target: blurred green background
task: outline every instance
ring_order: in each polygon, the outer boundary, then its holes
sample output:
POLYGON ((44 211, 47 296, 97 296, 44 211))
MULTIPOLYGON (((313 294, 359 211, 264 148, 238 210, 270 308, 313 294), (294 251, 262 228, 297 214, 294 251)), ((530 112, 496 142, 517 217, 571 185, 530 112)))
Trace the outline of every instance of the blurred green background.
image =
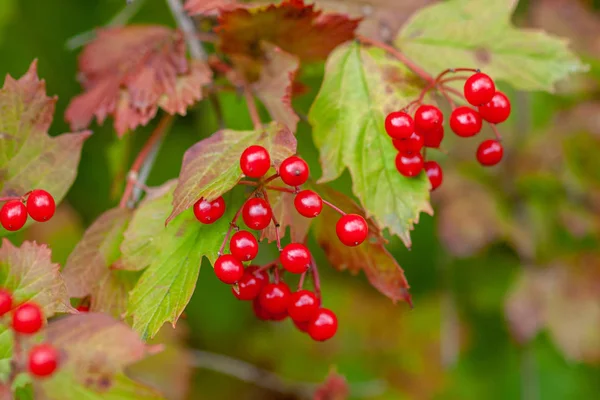
MULTIPOLYGON (((257 321, 248 305, 233 298, 228 287, 219 284, 209 265, 203 266, 194 296, 186 311, 188 347, 208 352, 194 355, 202 368, 193 368, 194 359, 178 354, 156 363, 172 373, 171 363, 191 363, 189 389, 184 379, 169 380, 174 398, 186 392, 189 399, 297 399, 310 385, 320 383, 333 367, 349 381, 352 399, 596 399, 600 390, 600 258, 598 252, 600 201, 600 89, 600 1, 521 1, 514 21, 519 25, 539 27, 570 39, 575 50, 592 66, 590 73, 560 84, 556 94, 516 93, 504 86, 513 100, 514 117, 501 128, 506 139, 507 161, 490 171, 475 166, 472 147, 457 146, 452 137, 445 144, 446 153, 435 154, 447 172, 446 183, 432 196, 436 217, 423 216, 413 235, 414 246, 410 252, 395 238, 389 247, 406 272, 415 306, 411 311, 405 303, 395 305, 370 287, 363 275, 355 277, 329 269, 321 251, 315 252, 323 274, 323 288, 327 305, 337 311, 341 325, 335 340, 317 344, 295 330, 290 320, 276 325, 257 321), (273 372, 285 380, 277 390, 261 388, 269 381, 253 367, 273 372), (255 373, 246 383, 234 376, 239 368, 255 373), (233 357, 225 362, 218 355, 233 357)), ((51 130, 52 136, 69 130, 62 117, 69 100, 81 90, 75 78, 77 50, 66 49, 68 38, 105 24, 124 7, 124 0, 1 0, 0 9, 0 71, 19 77, 36 57, 39 61, 39 75, 46 80, 48 93, 58 95, 57 112, 51 130)), ((62 264, 86 228, 100 213, 118 204, 127 168, 153 127, 145 127, 118 140, 110 122, 101 127, 92 125, 93 136, 85 143, 77 179, 56 217, 46 225, 37 224, 11 240, 33 239, 51 244, 54 260, 62 264)), ((189 146, 218 129, 216 115, 208 102, 201 102, 185 118, 178 118, 161 150, 148 183, 154 186, 178 175, 182 154, 189 146)), ((231 93, 221 96, 226 125, 236 130, 251 127, 244 102, 231 93)), ((147 0, 130 22, 175 25, 163 0, 147 0)), ((305 70, 301 80, 312 90, 294 101, 296 109, 305 115, 322 79, 322 64, 305 70)), ((299 153, 309 161, 315 176, 319 176, 317 154, 306 123, 302 122, 298 131, 299 153)), ((346 193, 350 178, 347 174, 334 185, 346 193)), ((409 1, 413 10, 429 1, 409 1)))

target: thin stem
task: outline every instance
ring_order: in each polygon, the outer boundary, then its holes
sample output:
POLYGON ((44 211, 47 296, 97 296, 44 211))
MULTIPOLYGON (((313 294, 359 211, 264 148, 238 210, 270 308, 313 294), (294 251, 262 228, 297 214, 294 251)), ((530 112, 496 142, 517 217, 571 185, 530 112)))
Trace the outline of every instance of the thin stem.
POLYGON ((496 124, 492 124, 490 123, 489 125, 491 128, 498 142, 502 142, 502 138, 497 128, 497 126, 496 124))
POLYGON ((337 212, 343 216, 347 214, 339 208, 328 201, 324 199, 322 199, 322 202, 326 205, 330 207, 337 212))
POLYGON ((261 129, 262 125, 254 97, 248 85, 244 86, 244 94, 246 101, 249 114, 253 123, 255 129, 257 130, 261 129))
POLYGON ((311 257, 311 261, 310 268, 312 275, 314 285, 315 293, 318 299, 321 300, 321 290, 320 279, 317 266, 315 261, 313 257, 311 257))
POLYGON ((306 271, 301 274, 298 285, 298 289, 297 290, 299 291, 303 289, 304 282, 308 271, 306 271))
POLYGON ((256 271, 254 272, 257 274, 259 273, 270 269, 277 265, 278 265, 279 261, 278 257, 277 259, 261 267, 256 271))
MULTIPOLYGON (((280 226, 280 225, 273 212, 271 218, 275 228, 275 232, 277 248, 281 252, 282 250, 280 232, 279 230, 280 226)), ((263 189, 262 188, 261 191, 270 208, 272 209, 271 204, 268 197, 267 191, 263 189)))
POLYGON ((467 77, 469 76, 455 76, 447 78, 446 78, 439 81, 438 84, 444 84, 455 81, 464 81, 469 78, 467 77))
POLYGON ((279 268, 275 268, 274 271, 274 275, 275 283, 279 283, 280 281, 280 273, 279 268))
POLYGON ((379 41, 360 35, 356 38, 364 44, 366 44, 383 49, 384 50, 397 59, 405 65, 417 75, 424 80, 428 82, 433 82, 434 78, 428 73, 419 66, 409 59, 399 50, 391 46, 379 41))
POLYGON ((229 225, 227 232, 217 254, 220 256, 222 255, 230 236, 233 229, 238 229, 236 222, 243 209, 243 204, 237 211, 229 225))
POLYGON ((166 0, 173 16, 184 35, 190 54, 194 59, 203 60, 207 60, 207 55, 197 35, 196 29, 193 20, 188 16, 183 7, 181 0, 166 0))
POLYGON ((15 196, 10 196, 6 197, 0 197, 0 202, 5 202, 15 200, 21 200, 21 197, 15 196))
POLYGON ((167 132, 174 118, 174 117, 166 113, 162 118, 153 132, 138 154, 128 174, 128 181, 119 205, 120 208, 126 208, 130 199, 135 186, 135 182, 138 181, 142 167, 147 168, 151 168, 158 150, 158 147, 154 146, 161 141, 163 137, 167 132), (149 164, 149 167, 144 167, 145 163, 149 164))

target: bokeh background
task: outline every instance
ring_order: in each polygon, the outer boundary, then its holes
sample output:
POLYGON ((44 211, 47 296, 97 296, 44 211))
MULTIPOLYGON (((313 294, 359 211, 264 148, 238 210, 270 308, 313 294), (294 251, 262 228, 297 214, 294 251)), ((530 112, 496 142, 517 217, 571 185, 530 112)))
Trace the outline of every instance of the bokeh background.
MULTIPOLYGON (((518 93, 501 84, 513 100, 513 117, 501 128, 505 138, 506 159, 500 166, 484 170, 473 161, 475 144, 446 140, 443 151, 434 155, 446 169, 446 183, 432 195, 436 216, 423 216, 413 235, 413 247, 410 252, 395 238, 389 247, 406 272, 415 306, 412 311, 405 303, 393 304, 369 285, 364 277, 337 272, 328 266, 320 249, 315 252, 323 274, 323 288, 327 304, 339 314, 340 328, 336 338, 324 344, 312 342, 288 321, 278 325, 257 321, 248 304, 237 301, 226 286, 218 283, 209 265, 203 266, 195 293, 175 337, 169 329, 161 339, 181 343, 138 369, 138 373, 163 388, 175 399, 301 399, 334 368, 348 379, 352 399, 596 399, 600 390, 600 85, 600 1, 558 0, 520 1, 514 20, 517 25, 536 27, 569 39, 573 48, 591 68, 588 74, 575 76, 557 86, 557 93, 518 93)), ((69 130, 62 117, 69 100, 81 91, 76 79, 77 49, 69 49, 73 37, 107 23, 124 7, 124 0, 1 0, 0 5, 0 72, 20 77, 35 57, 39 60, 39 73, 47 82, 48 93, 59 95, 52 136, 69 130)), ((84 145, 78 178, 54 219, 10 237, 16 243, 27 239, 50 243, 55 261, 63 263, 89 224, 103 211, 118 204, 127 168, 153 127, 145 127, 118 140, 110 124, 92 127, 94 134, 84 145)), ((218 129, 214 111, 208 102, 202 102, 184 118, 178 118, 160 152, 148 183, 154 186, 178 175, 182 154, 189 146, 218 129)), ((327 7, 343 7, 357 3, 366 4, 399 27, 414 10, 433 1, 409 0, 326 1, 321 2, 327 7)), ((146 0, 129 22, 175 25, 164 0, 146 0)), ((243 130, 251 126, 243 100, 231 94, 221 96, 226 126, 243 130)), ((322 64, 305 69, 301 79, 311 90, 295 99, 295 109, 305 115, 322 79, 322 64)), ((315 177, 320 174, 308 124, 301 122, 298 133, 300 154, 309 161, 315 177)), ((337 189, 348 192, 348 174, 333 184, 337 189)), ((271 256, 268 250, 259 256, 266 260, 271 256)), ((366 8, 353 7, 355 14, 366 8)))

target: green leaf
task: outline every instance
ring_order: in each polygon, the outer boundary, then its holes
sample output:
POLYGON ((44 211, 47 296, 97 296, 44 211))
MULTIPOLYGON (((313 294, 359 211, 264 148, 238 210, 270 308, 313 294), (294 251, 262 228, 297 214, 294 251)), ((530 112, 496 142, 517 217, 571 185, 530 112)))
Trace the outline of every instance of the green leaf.
POLYGON ((555 83, 572 73, 586 71, 587 67, 569 50, 566 41, 547 34, 542 31, 530 29, 516 29, 511 22, 511 16, 518 1, 512 0, 451 0, 432 5, 416 13, 407 23, 396 38, 394 44, 407 55, 410 59, 434 76, 448 68, 466 67, 482 69, 495 79, 504 80, 519 89, 552 91, 555 83))
POLYGON ((17 81, 8 75, 0 92, 0 195, 5 196, 21 196, 32 189, 41 188, 51 193, 58 203, 63 198, 75 179, 83 143, 89 136, 90 132, 74 133, 51 137, 46 133, 52 121, 56 100, 46 96, 44 81, 38 79, 35 60, 25 75, 17 81))
MULTIPOLYGON (((144 339, 154 336, 166 321, 175 324, 194 292, 200 268, 202 257, 206 257, 213 263, 231 220, 242 203, 243 197, 240 191, 233 190, 224 195, 227 209, 224 216, 211 225, 200 224, 195 218, 191 209, 178 216, 167 226, 155 231, 154 236, 146 237, 145 234, 150 231, 139 223, 132 224, 126 235, 130 238, 137 235, 131 229, 141 229, 147 241, 147 247, 155 256, 131 292, 127 314, 133 317, 133 329, 139 332, 144 339)), ((151 208, 158 213, 157 204, 162 204, 163 219, 167 216, 170 208, 168 203, 159 199, 141 205, 138 212, 144 214, 146 206, 151 208)), ((173 191, 169 191, 164 196, 171 199, 173 191)), ((125 265, 131 264, 126 261, 125 265)))
POLYGON ((269 151, 272 163, 277 167, 282 160, 296 153, 296 139, 290 131, 281 124, 274 122, 260 130, 246 131, 220 130, 210 137, 199 142, 185 152, 178 184, 173 196, 173 211, 166 221, 168 222, 188 208, 201 198, 211 201, 217 198, 234 187, 242 176, 239 161, 240 156, 245 149, 252 145, 261 145, 269 151))
POLYGON ((48 399, 65 400, 81 400, 112 399, 116 400, 141 399, 161 399, 162 397, 152 389, 130 379, 124 375, 124 368, 144 358, 148 351, 146 346, 128 326, 104 314, 88 313, 75 315, 55 321, 49 325, 46 333, 48 342, 60 350, 62 362, 57 372, 51 377, 33 382, 36 394, 48 399))
POLYGON ((131 210, 116 208, 104 213, 90 226, 67 260, 63 273, 70 297, 82 298, 91 296, 91 310, 110 314, 118 318, 126 309, 128 293, 133 287, 139 274, 127 271, 118 271, 121 255, 120 246, 123 240, 123 234, 132 216, 131 210))
MULTIPOLYGON (((372 220, 368 220, 369 230, 369 238, 359 246, 353 247, 347 247, 340 242, 336 233, 336 224, 340 217, 339 213, 326 205, 319 216, 313 220, 312 230, 318 243, 323 250, 331 265, 338 270, 347 270, 354 274, 362 270, 373 287, 393 301, 403 300, 411 304, 411 297, 408 291, 410 287, 408 283, 403 270, 390 253, 386 250, 381 233, 372 220)), ((364 216, 364 211, 349 197, 324 185, 314 187, 324 200, 328 200, 347 213, 352 213, 364 216)))
POLYGON ((410 76, 400 63, 388 59, 382 51, 372 48, 366 49, 355 43, 337 49, 328 59, 323 84, 309 112, 309 119, 313 127, 314 142, 319 149, 323 173, 320 183, 337 179, 347 167, 353 179, 353 191, 366 210, 369 216, 373 216, 382 228, 388 228, 394 234, 400 236, 406 244, 410 245, 409 231, 418 220, 421 211, 433 213, 429 202, 429 183, 424 173, 414 178, 407 178, 398 173, 395 167, 395 158, 397 153, 384 129, 385 116, 388 112, 400 108, 418 95, 419 89, 409 83, 410 76), (391 76, 397 77, 392 83, 386 79, 391 76))
POLYGON ((10 362, 12 357, 12 353, 13 341, 12 332, 7 325, 3 323, 4 324, 0 324, 0 381, 2 381, 7 377, 10 372, 10 362))

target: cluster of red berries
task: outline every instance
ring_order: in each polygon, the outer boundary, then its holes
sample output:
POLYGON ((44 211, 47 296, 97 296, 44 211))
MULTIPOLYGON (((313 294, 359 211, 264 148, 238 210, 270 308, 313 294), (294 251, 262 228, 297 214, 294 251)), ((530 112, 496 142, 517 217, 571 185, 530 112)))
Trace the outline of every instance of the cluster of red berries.
MULTIPOLYGON (((306 274, 313 263, 312 255, 307 247, 300 243, 291 243, 282 248, 278 240, 280 254, 278 260, 262 268, 252 265, 245 268, 243 263, 252 261, 258 255, 259 245, 254 234, 247 230, 240 230, 235 223, 240 213, 239 211, 230 225, 236 230, 229 240, 230 254, 222 254, 223 245, 214 266, 215 274, 224 283, 233 285, 232 292, 240 300, 253 301, 253 308, 258 319, 280 321, 290 316, 299 330, 306 332, 315 340, 322 341, 331 338, 337 330, 337 318, 333 312, 321 306, 320 296, 310 291, 301 289, 293 293, 280 276, 284 271, 294 274, 306 274), (271 283, 269 269, 274 269, 274 279, 271 283), (279 264, 284 268, 281 272, 278 268, 279 264)), ((274 216, 265 190, 281 191, 295 194, 294 205, 299 214, 308 218, 317 217, 321 212, 324 204, 333 206, 325 201, 314 191, 299 189, 309 179, 309 166, 303 159, 297 156, 292 156, 284 160, 279 167, 277 174, 265 179, 265 175, 271 167, 271 159, 267 150, 261 146, 254 145, 247 148, 240 157, 240 167, 246 177, 260 179, 256 189, 240 210, 242 219, 247 227, 252 230, 264 230, 272 222, 277 230, 279 226, 274 216), (278 178, 289 187, 273 187, 266 184, 278 178)), ((343 214, 336 224, 337 236, 345 246, 358 246, 368 237, 368 227, 364 218, 356 214, 343 214)), ((214 222, 224 215, 226 205, 223 198, 219 198, 211 202, 201 199, 195 203, 193 210, 196 217, 202 223, 209 224, 214 222)), ((225 239, 224 246, 228 238, 229 233, 225 239)))
MULTIPOLYGON (((434 161, 425 161, 420 151, 425 147, 439 148, 444 136, 443 114, 439 108, 433 105, 419 105, 414 114, 414 118, 404 111, 391 112, 385 119, 385 128, 398 152, 395 162, 397 170, 406 177, 413 177, 418 175, 424 169, 431 183, 431 190, 434 190, 442 184, 443 174, 440 165, 434 161)), ((503 122, 509 117, 511 110, 510 101, 504 93, 497 91, 493 80, 487 75, 477 71, 464 82, 464 96, 468 103, 478 108, 476 110, 467 106, 456 107, 451 114, 449 124, 452 131, 460 137, 472 137, 481 131, 483 120, 495 125, 503 122)), ((497 164, 503 158, 503 148, 498 140, 485 140, 479 145, 476 155, 478 162, 485 166, 491 166, 497 164)))
MULTIPOLYGON (((13 303, 13 298, 11 293, 4 289, 0 289, 0 318, 6 317, 5 315, 12 312, 10 325, 13 331, 18 335, 31 335, 37 333, 42 327, 44 323, 44 318, 42 310, 37 304, 30 302, 26 302, 16 307, 13 303)), ((28 356, 28 370, 30 374, 36 377, 46 377, 52 375, 58 367, 59 359, 59 354, 56 348, 47 343, 43 343, 33 346, 30 350, 28 356)))
POLYGON ((21 198, 17 198, 6 201, 0 210, 0 222, 5 229, 11 231, 16 231, 22 228, 25 224, 29 215, 34 220, 40 222, 48 221, 54 215, 56 207, 54 199, 51 194, 44 190, 37 189, 30 192, 21 198))

